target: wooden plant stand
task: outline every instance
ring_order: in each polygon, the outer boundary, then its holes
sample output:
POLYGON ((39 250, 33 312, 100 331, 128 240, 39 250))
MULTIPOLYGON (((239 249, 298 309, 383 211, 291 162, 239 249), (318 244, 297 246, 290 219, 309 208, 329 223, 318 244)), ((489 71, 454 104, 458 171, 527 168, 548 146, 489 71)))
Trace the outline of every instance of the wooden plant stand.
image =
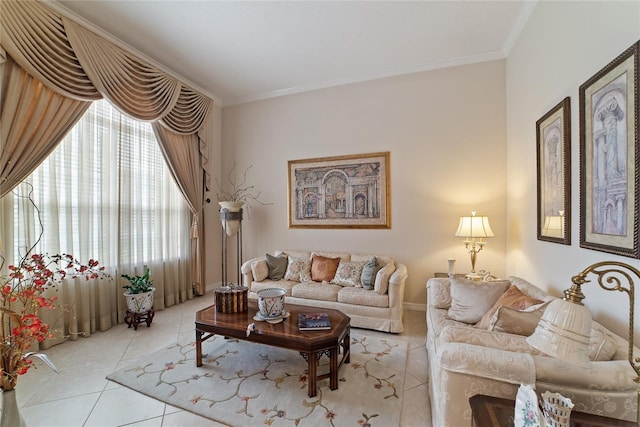
POLYGON ((148 328, 150 327, 155 313, 152 307, 149 311, 142 313, 135 313, 127 310, 124 320, 128 327, 129 328, 134 327, 134 330, 137 330, 139 323, 146 322, 148 328))

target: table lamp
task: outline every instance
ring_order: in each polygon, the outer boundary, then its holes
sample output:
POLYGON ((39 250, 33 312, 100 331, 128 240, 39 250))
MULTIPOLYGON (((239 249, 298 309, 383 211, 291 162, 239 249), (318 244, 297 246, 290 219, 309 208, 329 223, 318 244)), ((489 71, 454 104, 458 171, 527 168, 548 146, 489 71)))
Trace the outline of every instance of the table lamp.
MULTIPOLYGON (((589 309, 583 305, 582 301, 585 297, 581 290, 582 285, 589 282, 585 277, 591 273, 596 275, 598 283, 602 289, 609 291, 617 291, 626 293, 629 298, 629 324, 628 347, 628 360, 635 374, 634 382, 640 383, 640 358, 634 358, 634 289, 633 276, 640 279, 640 271, 629 265, 619 262, 612 261, 593 264, 571 279, 573 283, 570 289, 565 290, 563 298, 552 301, 548 306, 540 320, 533 334, 527 338, 528 344, 546 354, 575 364, 584 366, 590 363, 588 358, 592 319, 589 309)), ((637 422, 640 427, 640 405, 637 407, 637 422)), ((640 387, 637 395, 640 399, 640 387)))
POLYGON ((471 273, 466 277, 473 278, 480 278, 481 276, 476 274, 475 267, 477 257, 477 253, 481 251, 486 243, 481 239, 494 236, 489 223, 488 217, 484 216, 476 216, 476 211, 471 211, 472 216, 461 216, 458 228, 455 234, 455 237, 462 237, 466 239, 463 242, 471 257, 471 273))

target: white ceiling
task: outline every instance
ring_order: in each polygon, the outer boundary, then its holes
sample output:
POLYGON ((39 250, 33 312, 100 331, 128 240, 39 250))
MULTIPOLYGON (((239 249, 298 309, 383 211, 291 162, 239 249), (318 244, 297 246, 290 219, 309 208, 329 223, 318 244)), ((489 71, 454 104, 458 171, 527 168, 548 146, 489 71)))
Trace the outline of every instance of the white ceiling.
POLYGON ((218 1, 160 1, 74 0, 50 2, 57 9, 81 18, 81 23, 92 23, 94 30, 102 30, 188 81, 223 105, 229 105, 342 84, 450 66, 505 58, 535 5, 532 1, 218 1))

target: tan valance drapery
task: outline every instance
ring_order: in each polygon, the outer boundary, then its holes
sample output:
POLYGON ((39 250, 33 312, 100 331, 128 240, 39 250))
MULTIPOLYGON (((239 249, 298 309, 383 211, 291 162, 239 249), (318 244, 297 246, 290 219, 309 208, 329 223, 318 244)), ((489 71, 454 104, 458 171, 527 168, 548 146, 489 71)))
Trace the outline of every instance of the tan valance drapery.
MULTIPOLYGON (((177 135, 195 135, 203 127, 213 106, 213 100, 184 84, 177 79, 72 21, 40 2, 1 0, 0 18, 0 48, 31 76, 59 95, 81 103, 106 97, 116 108, 139 120, 155 122, 177 135)), ((25 130, 16 127, 33 126, 23 122, 13 123, 0 119, 3 128, 0 150, 0 177, 3 192, 10 191, 13 186, 22 181, 57 144, 67 131, 52 133, 38 143, 47 150, 40 150, 38 160, 31 157, 21 160, 29 162, 28 166, 14 163, 18 160, 15 150, 29 153, 29 148, 23 146, 25 130), (22 141, 15 139, 15 135, 21 136, 22 141)), ((193 196, 185 194, 191 208, 199 247, 204 238, 197 225, 201 210, 194 211, 193 196)), ((68 113, 63 119, 64 123, 56 125, 58 129, 70 129, 81 115, 68 113)), ((55 123, 54 117, 45 117, 36 124, 42 129, 55 123)), ((179 139, 164 136, 158 139, 161 145, 176 143, 179 139)), ((191 271, 194 278, 202 278, 202 262, 198 261, 198 271, 191 271)), ((201 160, 197 173, 202 173, 202 162, 206 157, 201 149, 201 160)), ((0 80, 5 84, 8 80, 8 74, 3 72, 0 80)), ((196 292, 201 294, 205 286, 198 282, 196 292)), ((34 104, 41 94, 32 94, 35 98, 26 102, 34 104)), ((201 196, 205 190, 202 183, 199 190, 201 196)), ((6 111, 11 110, 2 99, 6 111)), ((25 103, 21 96, 16 103, 25 103)), ((191 256, 201 257, 200 252, 191 256)))
POLYGON ((91 105, 91 102, 71 99, 63 96, 47 87, 37 79, 31 76, 8 56, 6 61, 0 65, 0 197, 4 196, 27 177, 42 163, 91 105))
POLYGON ((12 1, 2 0, 2 12, 0 16, 0 25, 3 29, 1 45, 18 64, 53 90, 67 97, 88 101, 105 97, 117 108, 136 119, 144 121, 159 121, 166 127, 177 134, 194 134, 201 128, 213 104, 211 99, 183 84, 178 80, 56 12, 41 3, 33 1, 12 1))

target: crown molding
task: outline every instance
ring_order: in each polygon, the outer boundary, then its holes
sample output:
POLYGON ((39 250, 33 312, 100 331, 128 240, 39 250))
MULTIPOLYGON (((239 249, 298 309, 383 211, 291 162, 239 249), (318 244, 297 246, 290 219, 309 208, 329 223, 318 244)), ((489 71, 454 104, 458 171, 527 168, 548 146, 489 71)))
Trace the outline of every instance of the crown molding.
POLYGON ((219 106, 223 105, 222 99, 202 88, 188 79, 170 69, 124 42, 101 28, 95 24, 78 15, 54 0, 41 0, 41 2, 62 15, 78 23, 129 53, 134 55, 143 60, 186 85, 212 99, 219 106))
POLYGON ((392 69, 376 73, 368 73, 350 77, 331 80, 267 92, 260 94, 246 96, 227 99, 224 107, 265 100, 283 96, 296 94, 345 85, 416 73, 421 72, 458 66, 491 61, 505 58, 504 50, 494 50, 483 53, 448 59, 446 60, 427 63, 411 67, 392 69))
POLYGON ((520 12, 516 20, 513 25, 511 30, 503 46, 504 57, 508 57, 516 42, 531 16, 539 0, 533 0, 531 1, 526 1, 524 6, 520 12))

